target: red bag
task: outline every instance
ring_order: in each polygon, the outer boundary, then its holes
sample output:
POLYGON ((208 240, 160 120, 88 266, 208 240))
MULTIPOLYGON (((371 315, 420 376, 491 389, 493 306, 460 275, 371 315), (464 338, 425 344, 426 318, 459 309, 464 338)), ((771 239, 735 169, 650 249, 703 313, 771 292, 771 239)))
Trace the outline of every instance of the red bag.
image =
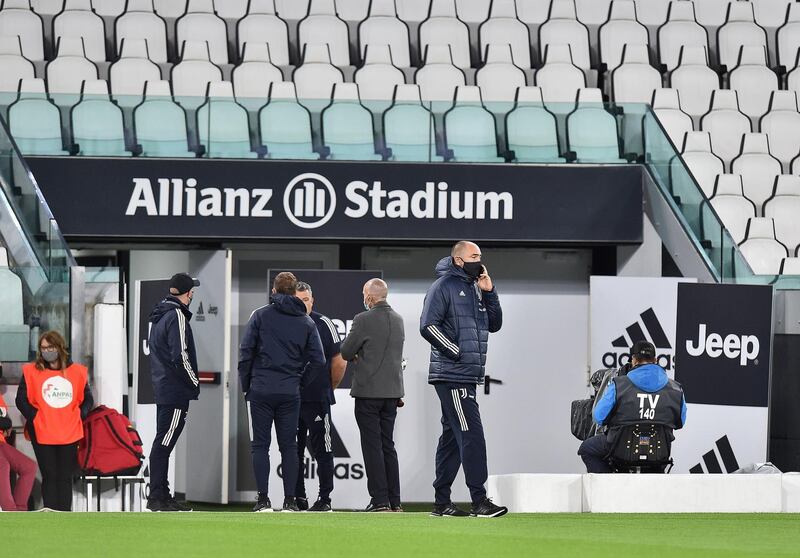
POLYGON ((83 422, 84 437, 78 444, 78 465, 86 475, 137 475, 144 457, 142 441, 137 431, 125 416, 115 410, 101 405, 92 410, 83 422))

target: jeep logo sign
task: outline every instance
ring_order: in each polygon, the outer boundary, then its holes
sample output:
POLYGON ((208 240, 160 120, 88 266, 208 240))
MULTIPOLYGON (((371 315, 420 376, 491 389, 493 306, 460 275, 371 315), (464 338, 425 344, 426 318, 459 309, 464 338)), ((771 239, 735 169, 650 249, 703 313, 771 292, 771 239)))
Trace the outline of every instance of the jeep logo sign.
POLYGON ((749 362, 753 362, 759 356, 760 343, 757 337, 753 335, 746 335, 738 336, 734 334, 729 334, 723 339, 721 335, 716 333, 706 334, 707 324, 699 324, 698 339, 694 344, 691 340, 686 342, 686 350, 689 355, 696 357, 705 354, 712 358, 724 357, 730 359, 738 359, 740 366, 746 366, 749 362))
POLYGON ((766 407, 768 399, 772 321, 772 286, 697 284, 679 284, 678 289, 677 336, 675 377, 683 386, 687 402, 714 405, 732 405, 756 407, 766 407))

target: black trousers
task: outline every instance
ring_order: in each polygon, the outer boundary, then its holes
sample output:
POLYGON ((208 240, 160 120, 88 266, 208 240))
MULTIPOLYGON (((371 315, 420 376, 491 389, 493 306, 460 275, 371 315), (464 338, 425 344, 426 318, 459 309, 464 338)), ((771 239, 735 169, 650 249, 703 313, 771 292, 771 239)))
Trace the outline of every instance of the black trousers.
POLYGON ((435 459, 436 475, 433 485, 435 492, 435 502, 442 505, 451 501, 451 486, 457 475, 459 468, 463 468, 466 483, 469 489, 473 504, 480 503, 486 496, 485 484, 488 478, 487 456, 485 438, 478 404, 476 398, 476 385, 471 384, 436 383, 435 388, 441 404, 442 418, 442 433, 439 439, 435 459))
POLYGON ((44 507, 60 511, 71 511, 72 505, 72 488, 73 476, 77 467, 77 444, 58 445, 40 444, 32 439, 33 448, 42 476, 42 494, 44 507))
POLYGON ((591 437, 582 442, 579 448, 578 453, 586 466, 588 473, 611 473, 612 469, 609 463, 609 455, 612 449, 606 434, 602 433, 591 437))
POLYGON ((162 501, 171 497, 168 476, 169 458, 184 428, 188 412, 189 401, 177 405, 163 404, 157 404, 157 430, 149 458, 150 472, 150 483, 149 500, 162 501))
POLYGON ((330 497, 334 484, 334 467, 331 428, 330 403, 325 402, 302 402, 300 409, 300 415, 297 433, 298 471, 296 490, 296 496, 306 498, 304 466, 306 445, 317 464, 317 476, 319 480, 319 500, 330 502, 330 497))
POLYGON ((272 394, 264 396, 258 401, 247 401, 250 428, 251 450, 254 472, 259 493, 267 495, 269 488, 271 429, 274 421, 281 458, 281 469, 283 480, 285 498, 294 497, 297 483, 298 466, 297 443, 296 439, 300 407, 300 397, 296 394, 272 394))
POLYGON ((398 507, 401 503, 400 492, 399 466, 393 438, 394 425, 397 413, 397 398, 377 399, 355 398, 355 418, 360 431, 361 443, 367 477, 368 490, 373 504, 387 504, 398 507))

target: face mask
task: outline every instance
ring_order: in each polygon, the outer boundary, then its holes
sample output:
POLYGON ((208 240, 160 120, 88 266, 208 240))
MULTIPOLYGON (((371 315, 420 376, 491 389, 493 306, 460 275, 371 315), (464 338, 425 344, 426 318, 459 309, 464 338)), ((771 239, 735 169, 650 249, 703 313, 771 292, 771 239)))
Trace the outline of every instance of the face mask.
POLYGON ((482 266, 481 262, 464 262, 463 269, 466 274, 472 279, 477 279, 482 272, 482 266))
POLYGON ((59 354, 57 350, 42 350, 41 353, 42 357, 46 362, 51 363, 56 362, 59 358, 59 354))
POLYGON ((370 310, 370 307, 367 301, 367 299, 364 299, 363 304, 364 307, 366 311, 370 310))

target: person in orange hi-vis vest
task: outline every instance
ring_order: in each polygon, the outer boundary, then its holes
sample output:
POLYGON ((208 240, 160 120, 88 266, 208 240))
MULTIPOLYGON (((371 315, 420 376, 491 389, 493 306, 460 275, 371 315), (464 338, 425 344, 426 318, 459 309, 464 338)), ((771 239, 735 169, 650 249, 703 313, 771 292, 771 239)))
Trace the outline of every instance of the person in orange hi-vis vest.
POLYGON ((45 508, 61 511, 70 511, 72 502, 72 476, 77 466, 77 442, 84 437, 82 421, 93 407, 94 402, 88 382, 88 369, 83 365, 70 362, 64 339, 57 331, 48 331, 41 335, 36 360, 23 366, 23 377, 20 383, 16 399, 17 407, 27 420, 26 431, 31 440, 42 475, 42 495, 45 508))
POLYGON ((28 501, 35 478, 37 466, 35 462, 14 447, 8 442, 7 437, 11 435, 12 423, 8 415, 8 408, 1 394, 0 396, 0 510, 5 511, 28 511, 28 501), (12 473, 17 475, 16 483, 12 492, 10 478, 12 473))

